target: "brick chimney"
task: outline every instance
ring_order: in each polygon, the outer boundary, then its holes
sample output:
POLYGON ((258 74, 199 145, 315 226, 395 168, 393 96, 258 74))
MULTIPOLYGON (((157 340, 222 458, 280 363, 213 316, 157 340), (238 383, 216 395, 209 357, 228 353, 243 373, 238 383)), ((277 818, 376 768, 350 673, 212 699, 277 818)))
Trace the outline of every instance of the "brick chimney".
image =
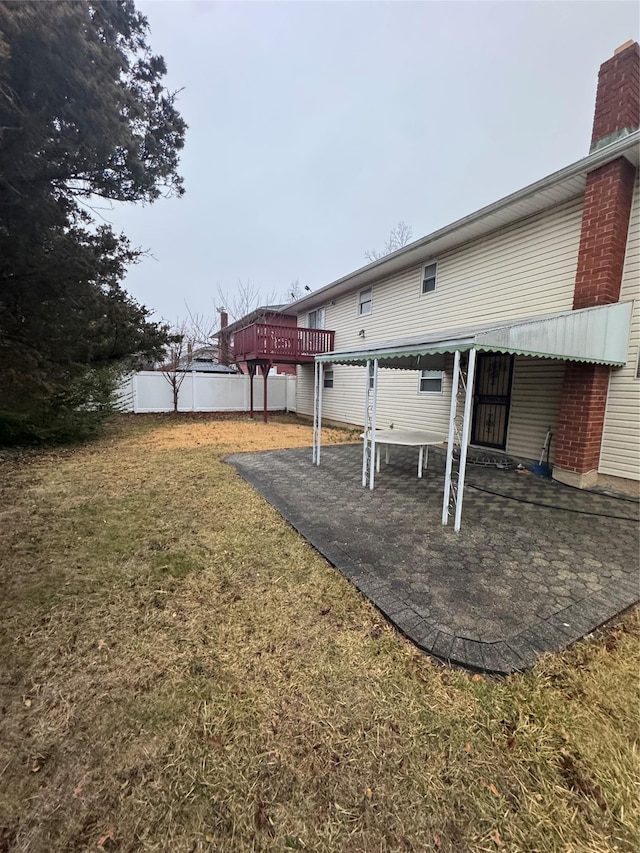
POLYGON ((220 309, 220 330, 218 334, 218 362, 222 365, 228 366, 230 361, 230 351, 228 336, 224 331, 228 325, 228 313, 226 310, 220 309))
POLYGON ((640 127, 640 46, 632 41, 628 41, 615 50, 613 57, 601 65, 599 73, 591 145, 592 151, 640 127))
MULTIPOLYGON (((585 188, 581 232, 573 301, 574 310, 617 302, 619 298, 633 195, 636 169, 625 157, 620 158, 588 173, 585 188)), ((556 440, 554 478, 572 485, 587 487, 596 483, 605 413, 610 367, 571 362, 566 365, 561 409, 556 440)), ((616 50, 613 57, 600 66, 591 145, 592 152, 640 128, 640 49, 637 43, 629 41, 616 50)))

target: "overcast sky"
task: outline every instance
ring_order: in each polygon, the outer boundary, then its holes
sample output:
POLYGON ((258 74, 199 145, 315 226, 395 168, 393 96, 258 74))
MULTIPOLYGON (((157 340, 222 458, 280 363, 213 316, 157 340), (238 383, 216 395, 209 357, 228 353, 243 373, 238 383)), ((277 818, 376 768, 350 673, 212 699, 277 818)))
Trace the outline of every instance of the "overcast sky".
POLYGON ((166 58, 168 88, 181 90, 178 105, 189 126, 181 164, 187 194, 181 199, 163 199, 148 207, 120 207, 103 215, 151 255, 129 271, 125 284, 131 295, 171 323, 191 312, 212 317, 219 302, 218 289, 231 294, 238 279, 248 280, 265 295, 275 292, 283 298, 293 279, 315 290, 365 264, 364 250, 381 247, 393 225, 404 219, 417 239, 588 154, 598 68, 627 38, 639 39, 638 4, 632 2, 230 2, 151 0, 135 4, 150 20, 152 49, 166 58))

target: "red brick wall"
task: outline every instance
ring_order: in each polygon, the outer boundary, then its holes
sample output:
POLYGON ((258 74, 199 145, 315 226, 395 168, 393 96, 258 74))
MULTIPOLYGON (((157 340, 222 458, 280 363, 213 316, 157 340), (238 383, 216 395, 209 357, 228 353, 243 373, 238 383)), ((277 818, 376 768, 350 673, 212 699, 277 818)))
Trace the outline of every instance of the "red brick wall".
MULTIPOLYGON (((587 177, 574 293, 573 308, 580 309, 616 302, 619 298, 635 178, 635 167, 623 157, 591 172, 587 177)), ((554 467, 563 471, 584 474, 598 469, 610 371, 609 367, 570 362, 566 366, 562 403, 556 439, 554 467)), ((634 42, 602 65, 600 70, 592 137, 592 145, 618 131, 640 127, 640 48, 634 42)))
POLYGON ((632 44, 612 57, 600 67, 592 136, 592 147, 600 140, 623 129, 636 130, 640 125, 640 49, 637 43, 632 44))
POLYGON ((609 368, 605 366, 570 362, 566 366, 563 388, 563 402, 558 427, 554 465, 565 471, 583 473, 598 469, 609 377, 609 368))
POLYGON ((614 161, 588 174, 585 191, 581 234, 574 294, 573 309, 579 309, 618 301, 619 297, 634 187, 635 168, 625 157, 614 161))

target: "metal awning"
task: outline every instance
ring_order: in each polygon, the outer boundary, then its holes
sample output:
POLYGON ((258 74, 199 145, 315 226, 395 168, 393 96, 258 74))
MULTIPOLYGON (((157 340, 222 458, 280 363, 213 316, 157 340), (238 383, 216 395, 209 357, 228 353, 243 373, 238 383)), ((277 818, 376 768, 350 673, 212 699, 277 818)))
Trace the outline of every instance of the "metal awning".
POLYGON ((376 344, 365 349, 333 351, 315 357, 314 398, 313 463, 320 465, 323 373, 326 363, 366 366, 362 485, 369 479, 369 488, 373 489, 376 439, 376 411, 379 368, 414 369, 442 368, 443 353, 454 353, 442 518, 442 524, 447 525, 450 514, 454 513, 454 530, 460 530, 467 453, 470 431, 476 357, 478 351, 498 352, 543 358, 621 366, 626 363, 633 302, 626 302, 494 324, 455 329, 450 332, 436 332, 421 336, 376 344), (460 355, 469 352, 464 362, 460 355))
POLYGON ((591 308, 556 313, 529 318, 428 333, 417 337, 405 338, 374 344, 365 348, 339 350, 316 356, 316 362, 342 364, 364 365, 371 360, 378 360, 380 367, 402 369, 427 369, 431 367, 442 368, 442 354, 475 350, 507 353, 534 357, 593 363, 614 366, 623 366, 627 359, 629 334, 633 302, 622 302, 591 308))

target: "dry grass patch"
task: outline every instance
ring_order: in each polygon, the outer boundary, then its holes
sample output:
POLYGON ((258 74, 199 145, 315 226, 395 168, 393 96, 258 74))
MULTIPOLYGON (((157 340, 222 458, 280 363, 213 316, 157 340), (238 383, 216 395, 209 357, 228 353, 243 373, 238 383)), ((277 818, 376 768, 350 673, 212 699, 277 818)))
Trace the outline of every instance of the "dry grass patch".
MULTIPOLYGON (((397 635, 371 606, 221 460, 231 451, 309 445, 312 430, 289 418, 267 425, 245 421, 128 421, 104 441, 70 454, 45 456, 7 469, 1 489, 0 710, 0 850, 227 851, 588 851, 635 850, 637 831, 638 615, 630 614, 620 626, 543 662, 527 675, 493 681, 437 666, 397 635)), ((351 439, 351 435, 333 430, 325 441, 351 439)))
MULTIPOLYGON (((146 450, 164 450, 187 449, 210 447, 218 452, 236 452, 294 448, 310 445, 310 427, 293 416, 287 415, 272 415, 266 425, 262 420, 246 418, 213 420, 190 419, 186 421, 177 419, 156 427, 153 432, 131 438, 130 443, 146 450)), ((334 429, 325 427, 322 431, 322 443, 329 444, 357 440, 361 430, 334 429)))

